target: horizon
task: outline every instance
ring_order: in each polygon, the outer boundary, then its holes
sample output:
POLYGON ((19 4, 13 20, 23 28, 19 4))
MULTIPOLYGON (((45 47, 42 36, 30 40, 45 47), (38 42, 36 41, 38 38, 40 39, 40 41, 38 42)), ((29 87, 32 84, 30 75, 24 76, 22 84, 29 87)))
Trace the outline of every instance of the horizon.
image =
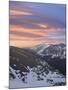
POLYGON ((10 33, 9 31, 10 35, 10 46, 21 47, 19 48, 31 47, 41 44, 57 44, 62 43, 66 44, 66 38, 65 40, 66 36, 65 37, 66 33, 66 6, 63 4, 54 4, 42 3, 26 2, 14 1, 10 1, 9 4, 10 8, 9 13, 10 11, 9 19, 10 33))
POLYGON ((12 46, 10 44, 10 47, 22 48, 31 48, 41 45, 50 45, 48 46, 54 45, 58 45, 62 44, 66 45, 66 43, 62 43, 54 44, 49 44, 41 43, 43 44, 38 44, 31 47, 24 47, 12 46))

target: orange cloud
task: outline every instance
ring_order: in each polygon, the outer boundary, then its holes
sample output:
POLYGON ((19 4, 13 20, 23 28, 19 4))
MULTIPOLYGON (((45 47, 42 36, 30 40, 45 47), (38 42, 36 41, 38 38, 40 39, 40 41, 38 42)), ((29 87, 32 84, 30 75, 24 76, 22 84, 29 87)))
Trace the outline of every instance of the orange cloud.
POLYGON ((49 25, 47 24, 38 24, 38 26, 39 26, 44 29, 50 28, 49 27, 49 25))
MULTIPOLYGON (((64 40, 62 39, 57 38, 53 39, 55 38, 49 38, 47 35, 44 39, 44 37, 40 37, 34 38, 26 36, 25 37, 23 36, 19 36, 15 34, 11 34, 10 32, 10 44, 11 46, 22 47, 32 47, 36 45, 44 43, 45 44, 56 44, 60 43, 65 42, 65 38, 64 40)), ((13 25, 13 27, 16 27, 16 26, 13 25)), ((15 30, 17 28, 13 29, 15 30)), ((18 27, 19 27, 19 26, 18 25, 18 27)), ((19 28, 18 29, 19 31, 19 28)))
POLYGON ((45 44, 56 44, 65 42, 65 38, 64 40, 61 38, 62 39, 58 38, 52 38, 48 36, 48 35, 52 33, 56 33, 61 31, 61 28, 52 28, 54 27, 48 28, 48 25, 47 27, 45 23, 45 25, 41 24, 40 23, 40 27, 46 27, 43 29, 30 29, 26 27, 25 29, 23 26, 17 25, 10 25, 10 45, 12 46, 21 47, 32 47, 36 45, 44 43, 45 44), (18 35, 20 33, 23 33, 23 35, 18 35), (12 33, 11 32, 15 32, 14 34, 12 33), (15 34, 17 31, 18 34, 15 34))
POLYGON ((22 37, 17 35, 11 34, 10 35, 10 40, 13 41, 21 41, 21 40, 25 41, 30 40, 30 41, 34 39, 30 37, 22 37))
POLYGON ((10 25, 10 31, 15 31, 24 33, 22 32, 29 33, 36 35, 45 36, 47 35, 47 32, 42 31, 41 33, 39 29, 32 29, 24 28, 19 25, 10 25))
POLYGON ((22 11, 14 10, 10 10, 10 15, 32 15, 32 13, 22 11))

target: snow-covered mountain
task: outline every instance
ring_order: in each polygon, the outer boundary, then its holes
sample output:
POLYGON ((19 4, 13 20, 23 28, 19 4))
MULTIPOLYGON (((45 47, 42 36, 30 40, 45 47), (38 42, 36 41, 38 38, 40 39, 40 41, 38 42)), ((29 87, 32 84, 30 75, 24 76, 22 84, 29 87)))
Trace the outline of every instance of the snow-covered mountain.
POLYGON ((61 44, 51 45, 40 44, 42 45, 38 45, 31 48, 33 50, 38 54, 42 56, 51 56, 53 58, 57 57, 64 58, 66 57, 66 48, 65 44, 61 44))
POLYGON ((35 50, 33 51, 37 52, 37 54, 42 54, 42 52, 50 45, 41 44, 39 45, 37 45, 29 49, 35 50))
POLYGON ((8 87, 13 88, 29 87, 44 86, 56 86, 61 85, 61 86, 66 84, 66 75, 65 77, 66 71, 65 73, 66 67, 65 69, 66 65, 66 61, 65 63, 66 60, 64 58, 65 52, 65 48, 66 48, 64 44, 54 45, 47 45, 43 44, 45 45, 38 45, 32 48, 25 48, 21 49, 23 48, 12 47, 11 45, 10 50, 10 66, 9 70, 10 82, 10 86, 8 87), (63 56, 63 58, 58 58, 62 56, 63 56), (55 57, 52 55, 56 55, 55 57))
POLYGON ((44 61, 46 61, 48 64, 57 69, 62 73, 65 75, 66 73, 66 45, 64 44, 48 45, 43 44, 39 45, 38 45, 30 49, 36 52, 36 54, 40 55, 44 61))

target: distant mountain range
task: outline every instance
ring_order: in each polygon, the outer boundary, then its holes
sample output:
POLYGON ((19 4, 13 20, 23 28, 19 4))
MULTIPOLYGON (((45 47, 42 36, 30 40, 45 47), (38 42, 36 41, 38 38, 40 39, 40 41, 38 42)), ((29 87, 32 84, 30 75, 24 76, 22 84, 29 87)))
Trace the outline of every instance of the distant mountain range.
MULTIPOLYGON (((10 88, 12 88, 13 87, 14 89, 14 86, 12 81, 15 80, 15 79, 19 81, 20 80, 22 81, 23 85, 24 85, 25 82, 29 83, 27 82, 29 81, 28 78, 29 78, 28 75, 31 75, 30 79, 31 78, 32 80, 36 80, 33 82, 36 82, 33 84, 37 85, 35 83, 37 83, 38 85, 37 81, 40 81, 40 84, 42 80, 45 80, 46 81, 46 85, 44 86, 53 85, 51 86, 58 85, 65 85, 65 81, 66 69, 66 45, 64 44, 50 45, 40 44, 42 45, 38 45, 31 48, 19 48, 11 46, 10 47, 10 70, 9 68, 10 72, 10 88), (59 79, 57 78, 59 77, 59 79), (19 78, 17 79, 15 78, 19 78), (57 80, 58 79, 58 82, 57 80)), ((30 87, 29 85, 25 84, 26 85, 29 87, 30 87)), ((24 87, 25 87, 27 86, 23 86, 24 87)))
POLYGON ((42 56, 51 56, 53 58, 58 57, 62 58, 61 59, 66 57, 66 45, 64 44, 50 45, 40 44, 42 45, 37 45, 37 46, 30 48, 33 50, 36 52, 38 52, 36 53, 42 56))

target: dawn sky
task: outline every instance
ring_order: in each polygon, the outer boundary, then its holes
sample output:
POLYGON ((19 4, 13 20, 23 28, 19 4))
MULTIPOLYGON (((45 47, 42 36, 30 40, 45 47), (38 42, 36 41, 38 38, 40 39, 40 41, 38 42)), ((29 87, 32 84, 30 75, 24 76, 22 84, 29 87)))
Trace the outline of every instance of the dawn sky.
POLYGON ((10 27, 10 44, 11 46, 22 47, 31 47, 36 45, 45 43, 46 44, 52 44, 65 43, 65 36, 66 24, 66 20, 65 22, 66 18, 65 13, 66 6, 62 4, 61 5, 59 4, 54 4, 40 3, 24 2, 14 1, 10 1, 9 6, 10 4, 10 15, 9 17, 10 21, 9 19, 10 27))

